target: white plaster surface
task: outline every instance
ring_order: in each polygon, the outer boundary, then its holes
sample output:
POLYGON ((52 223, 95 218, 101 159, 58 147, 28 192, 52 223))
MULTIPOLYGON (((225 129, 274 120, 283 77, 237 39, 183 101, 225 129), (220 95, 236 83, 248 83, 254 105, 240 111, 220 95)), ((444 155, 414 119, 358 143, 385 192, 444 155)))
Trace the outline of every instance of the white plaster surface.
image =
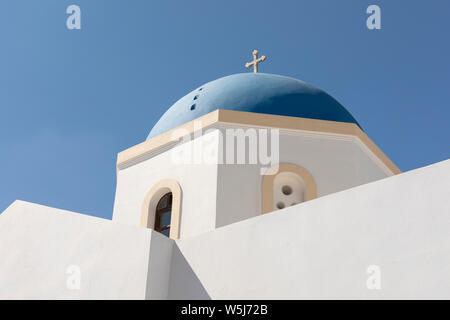
POLYGON ((450 159, 436 164, 332 194, 288 208, 235 223, 210 231, 173 241, 151 230, 16 200, 0 217, 0 299, 269 299, 346 299, 382 299, 401 298, 450 299, 450 159), (66 287, 66 268, 71 265, 79 265, 81 270, 81 290, 71 290, 66 287), (369 290, 366 285, 369 275, 366 270, 374 264, 381 269, 381 290, 369 290))
POLYGON ((124 225, 107 220, 21 201, 16 201, 0 215, 0 299, 130 299, 167 298, 168 276, 164 270, 169 269, 173 241, 149 229, 124 225), (66 283, 71 275, 66 273, 68 267, 73 265, 80 266, 81 283, 80 290, 69 289, 66 283), (147 289, 147 278, 152 288, 147 289))
MULTIPOLYGON (((316 181, 318 197, 344 190, 363 184, 385 178, 389 176, 366 151, 362 145, 356 141, 354 137, 290 131, 280 131, 279 154, 279 162, 299 165, 309 171, 316 181)), ((263 177, 260 173, 263 165, 219 165, 217 181, 218 185, 217 200, 216 227, 224 226, 242 220, 260 215, 262 211, 262 181, 263 177)))
POLYGON ((186 260, 200 283, 199 289, 191 291, 186 288, 186 284, 176 271, 172 275, 171 289, 172 297, 178 298, 181 291, 184 298, 202 298, 206 292, 212 299, 344 299, 348 298, 363 299, 417 299, 450 299, 450 159, 433 165, 333 194, 265 215, 239 222, 187 239, 177 241, 180 253, 186 260), (380 266, 381 274, 381 290, 368 290, 366 283, 370 276, 366 269, 372 265, 380 266))
MULTIPOLYGON (((175 179, 179 183, 182 190, 180 237, 187 237, 215 229, 215 221, 217 182, 217 164, 199 163, 188 164, 175 162, 171 152, 173 150, 177 151, 182 146, 178 146, 173 149, 159 154, 147 160, 117 172, 117 184, 114 208, 113 221, 136 226, 140 226, 141 214, 141 208, 145 197, 153 185, 164 179, 175 179)), ((217 132, 212 132, 198 138, 204 141, 217 139, 217 132)), ((186 143, 190 146, 194 145, 194 141, 186 143)), ((213 148, 217 149, 217 143, 213 143, 213 148)))
MULTIPOLYGON (((222 154, 223 147, 219 143, 222 137, 224 146, 226 145, 225 129, 250 129, 246 127, 226 124, 216 128, 211 128, 184 145, 176 145, 150 156, 142 161, 117 172, 117 185, 113 221, 139 226, 141 218, 141 209, 145 196, 152 186, 162 179, 176 179, 182 188, 182 197, 180 229, 180 239, 195 236, 219 227, 260 215, 262 211, 262 165, 256 164, 217 164, 218 158, 227 159, 226 151, 222 154), (209 158, 214 158, 216 162, 182 163, 174 162, 173 154, 183 147, 199 153, 195 145, 203 146, 202 158, 213 153, 209 158)), ((308 170, 316 180, 319 197, 366 183, 378 180, 389 176, 367 149, 352 136, 281 130, 280 136, 279 162, 296 164, 308 170)))

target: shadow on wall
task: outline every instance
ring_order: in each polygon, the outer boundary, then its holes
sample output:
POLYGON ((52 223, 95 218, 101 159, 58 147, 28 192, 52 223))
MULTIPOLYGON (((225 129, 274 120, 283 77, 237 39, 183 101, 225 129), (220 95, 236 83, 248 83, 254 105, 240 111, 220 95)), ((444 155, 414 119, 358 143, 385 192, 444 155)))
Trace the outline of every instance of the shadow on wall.
POLYGON ((211 298, 195 273, 176 244, 173 248, 168 294, 168 299, 190 299, 209 300, 211 298))

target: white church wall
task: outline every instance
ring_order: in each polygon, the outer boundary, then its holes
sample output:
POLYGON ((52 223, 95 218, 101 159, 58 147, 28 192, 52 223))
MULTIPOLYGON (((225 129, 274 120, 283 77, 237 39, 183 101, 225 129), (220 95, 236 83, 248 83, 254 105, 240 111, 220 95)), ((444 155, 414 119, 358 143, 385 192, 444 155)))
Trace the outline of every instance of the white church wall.
MULTIPOLYGON (((175 179, 180 184, 182 191, 180 230, 180 237, 186 237, 195 235, 215 229, 216 194, 217 188, 217 160, 214 164, 206 163, 188 163, 175 161, 171 152, 180 153, 180 148, 194 149, 194 139, 192 141, 157 155, 140 163, 117 172, 117 184, 113 221, 133 225, 139 225, 141 218, 141 207, 147 193, 155 183, 163 179, 175 179)), ((205 145, 217 150, 218 132, 214 131, 197 138, 205 145)))
MULTIPOLYGON (((318 197, 350 188, 387 177, 388 173, 373 160, 364 150, 362 145, 356 142, 354 137, 348 136, 336 136, 322 134, 280 131, 280 140, 279 158, 281 163, 290 163, 298 165, 306 169, 311 173, 317 184, 318 197)), ((261 207, 262 177, 260 171, 261 165, 237 165, 225 164, 219 165, 218 174, 217 211, 216 226, 218 227, 259 215, 262 211, 261 207)), ((221 134, 225 137, 224 129, 221 134)))
POLYGON ((314 134, 288 134, 280 133, 280 162, 294 163, 303 167, 309 171, 313 176, 317 184, 318 197, 357 186, 363 184, 381 179, 389 176, 383 169, 378 166, 374 160, 365 153, 362 146, 355 141, 356 137, 346 136, 337 136, 314 134))
MULTIPOLYGON (((176 244, 173 251, 172 260, 170 271, 170 280, 167 298, 172 300, 177 299, 184 299, 187 297, 193 297, 196 299, 202 299, 207 300, 211 298, 188 262, 176 244)), ((203 252, 204 256, 208 256, 209 252, 203 252)), ((219 276, 221 269, 215 272, 219 276)))
POLYGON ((216 223, 216 228, 259 215, 262 211, 262 190, 261 186, 262 182, 262 177, 260 174, 260 167, 257 165, 225 165, 219 165, 218 172, 218 181, 216 223))
POLYGON ((172 270, 169 298, 188 298, 202 298, 206 295, 214 299, 309 299, 313 298, 336 299, 348 298, 365 299, 417 298, 450 299, 450 201, 450 160, 433 165, 329 195, 272 213, 235 223, 195 237, 177 241, 180 251, 198 281, 197 290, 191 292, 185 288, 193 279, 185 282, 180 274, 187 271, 172 270))
POLYGON ((170 267, 172 262, 172 258, 175 245, 174 246, 174 241, 159 233, 152 230, 151 232, 152 236, 150 246, 149 268, 147 276, 147 280, 146 299, 168 299, 170 277, 170 267))
MULTIPOLYGON (((132 225, 140 225, 142 205, 145 196, 152 186, 162 179, 176 179, 181 186, 182 193, 180 237, 188 237, 212 230, 215 228, 256 216, 262 213, 262 185, 261 166, 248 164, 212 164, 200 159, 197 164, 192 156, 190 163, 174 161, 173 152, 180 156, 180 149, 198 152, 197 146, 202 146, 204 154, 211 151, 224 150, 223 157, 217 158, 226 163, 226 153, 224 147, 226 143, 225 128, 248 128, 229 124, 207 132, 182 146, 174 147, 132 166, 118 171, 116 196, 113 220, 132 225), (223 140, 223 145, 219 147, 219 135, 223 140)), ((380 179, 389 175, 364 146, 352 136, 281 130, 280 135, 279 161, 300 165, 311 173, 317 184, 318 197, 380 179)))
POLYGON ((127 299, 166 298, 168 290, 168 272, 164 273, 170 266, 173 241, 149 229, 123 225, 107 220, 21 201, 16 201, 0 215, 0 299, 127 299), (79 289, 77 289, 77 272, 80 276, 79 289), (147 282, 152 286, 151 291, 147 287, 147 282))

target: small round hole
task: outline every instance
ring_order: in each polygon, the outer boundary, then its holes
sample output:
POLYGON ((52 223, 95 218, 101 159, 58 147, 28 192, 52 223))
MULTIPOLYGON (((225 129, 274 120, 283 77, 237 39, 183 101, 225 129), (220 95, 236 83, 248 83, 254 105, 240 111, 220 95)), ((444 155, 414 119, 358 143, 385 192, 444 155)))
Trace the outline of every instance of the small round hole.
POLYGON ((284 195, 288 195, 292 194, 292 188, 288 185, 284 185, 282 188, 282 192, 284 195))
POLYGON ((203 89, 201 86, 198 90, 198 91, 202 91, 203 89))
POLYGON ((199 96, 197 95, 195 95, 193 99, 193 100, 197 100, 199 96))
POLYGON ((277 206, 278 209, 283 209, 285 206, 286 205, 282 202, 278 202, 276 206, 277 206))
POLYGON ((195 109, 196 105, 197 104, 192 104, 194 105, 191 105, 190 109, 191 111, 195 109))

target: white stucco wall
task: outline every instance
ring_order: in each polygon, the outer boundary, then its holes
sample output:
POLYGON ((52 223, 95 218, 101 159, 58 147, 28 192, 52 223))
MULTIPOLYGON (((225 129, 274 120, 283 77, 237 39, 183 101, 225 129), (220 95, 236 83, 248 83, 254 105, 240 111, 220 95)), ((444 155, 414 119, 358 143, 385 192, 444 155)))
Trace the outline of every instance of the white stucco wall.
MULTIPOLYGON (((259 215, 262 211, 262 185, 261 164, 218 164, 218 159, 226 160, 226 136, 225 129, 234 128, 248 129, 248 127, 226 124, 222 124, 216 128, 211 128, 202 135, 181 146, 169 147, 163 151, 156 151, 147 159, 117 172, 117 185, 113 221, 133 225, 139 225, 141 220, 141 209, 145 196, 152 186, 162 179, 176 179, 182 188, 182 196, 180 230, 180 238, 195 236, 219 227, 259 215), (179 154, 180 147, 199 153, 195 145, 203 147, 202 160, 207 155, 216 162, 183 163, 175 162, 172 153, 179 154), (218 145, 221 140, 224 145, 218 145)), ((279 162, 293 163, 303 167, 311 173, 317 183, 318 197, 384 178, 390 175, 360 142, 354 136, 280 130, 279 162)))
MULTIPOLYGON (((217 164, 200 163, 196 164, 174 162, 171 152, 178 152, 181 146, 176 147, 130 167, 117 171, 117 184, 113 218, 115 222, 138 226, 141 219, 141 208, 145 197, 153 185, 164 179, 175 179, 180 184, 182 191, 181 218, 180 227, 180 237, 187 237, 215 229, 216 194, 217 190, 217 164)), ((217 139, 217 132, 211 132, 197 139, 205 141, 205 145, 211 146, 217 150, 217 143, 208 143, 217 139)), ((194 140, 183 145, 184 148, 193 148, 194 140)))
POLYGON ((168 293, 169 273, 173 241, 149 229, 124 225, 107 220, 21 201, 16 201, 0 215, 0 299, 129 299, 166 298, 168 293), (71 275, 67 273, 68 267, 73 265, 80 266, 81 286, 79 290, 70 290, 65 283, 71 275))
MULTIPOLYGON (((308 170, 316 181, 318 197, 344 190, 363 184, 381 179, 390 176, 374 159, 361 143, 357 143, 356 137, 306 132, 280 130, 279 147, 279 157, 280 163, 289 163, 298 165, 308 170)), ((262 181, 263 177, 260 173, 262 165, 219 165, 218 172, 218 179, 216 226, 218 227, 260 215, 262 211, 262 181)), ((228 126, 234 128, 237 126, 228 126)))
POLYGON ((25 202, 18 200, 0 215, 0 299, 233 299, 275 299, 354 298, 358 299, 419 298, 450 299, 450 160, 427 167, 332 194, 269 214, 255 217, 207 232, 175 241, 148 229, 25 202), (365 284, 368 278, 367 267, 377 265, 381 271, 381 290, 369 290, 365 284), (81 290, 69 290, 67 268, 72 265, 80 266, 81 290))
POLYGON ((172 264, 169 298, 256 299, 341 299, 345 298, 368 299, 409 299, 413 298, 450 299, 450 180, 450 159, 433 165, 329 195, 266 215, 256 217, 230 225, 187 239, 178 240, 179 256, 183 257, 189 268, 178 269, 177 265, 172 264), (369 290, 366 285, 368 277, 367 268, 372 265, 380 266, 381 274, 381 290, 369 290), (184 280, 183 275, 189 272, 195 275, 184 280))

